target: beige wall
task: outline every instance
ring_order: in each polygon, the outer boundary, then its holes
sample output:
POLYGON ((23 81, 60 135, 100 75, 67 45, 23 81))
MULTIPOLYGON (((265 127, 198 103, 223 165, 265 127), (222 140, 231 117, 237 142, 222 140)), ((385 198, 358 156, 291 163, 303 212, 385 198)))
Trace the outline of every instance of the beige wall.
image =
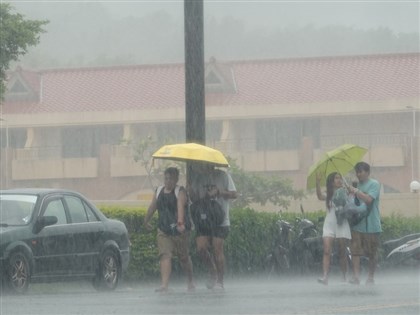
POLYGON ((98 175, 98 160, 95 158, 84 158, 82 159, 75 158, 71 159, 59 159, 37 160, 12 160, 12 180, 26 180, 49 179, 85 178, 96 178, 98 175))

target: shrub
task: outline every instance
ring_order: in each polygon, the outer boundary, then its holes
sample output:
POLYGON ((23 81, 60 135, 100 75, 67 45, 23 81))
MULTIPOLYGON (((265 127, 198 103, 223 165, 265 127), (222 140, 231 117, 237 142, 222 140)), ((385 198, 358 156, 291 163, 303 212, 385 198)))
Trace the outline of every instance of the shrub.
MULTIPOLYGON (((233 208, 230 213, 231 227, 229 236, 225 243, 226 274, 238 275, 258 273, 264 270, 264 262, 272 247, 274 240, 276 228, 275 223, 280 217, 295 225, 297 213, 277 213, 259 212, 249 208, 233 208)), ((158 251, 156 241, 157 214, 152 218, 151 223, 154 228, 151 232, 146 230, 141 226, 147 209, 137 207, 102 206, 101 209, 107 217, 119 219, 125 223, 130 234, 131 248, 129 269, 125 280, 148 280, 159 277, 158 251)), ((420 218, 408 218, 394 214, 390 216, 382 218, 383 232, 381 236, 382 241, 398 238, 408 234, 420 232, 420 218)), ((191 257, 193 262, 195 275, 206 274, 205 268, 201 265, 195 250, 194 233, 191 234, 191 257)), ((306 218, 314 222, 317 226, 319 231, 322 231, 322 224, 318 219, 326 215, 323 211, 305 213, 306 218)), ((174 261, 173 268, 174 277, 181 272, 178 263, 174 261)))

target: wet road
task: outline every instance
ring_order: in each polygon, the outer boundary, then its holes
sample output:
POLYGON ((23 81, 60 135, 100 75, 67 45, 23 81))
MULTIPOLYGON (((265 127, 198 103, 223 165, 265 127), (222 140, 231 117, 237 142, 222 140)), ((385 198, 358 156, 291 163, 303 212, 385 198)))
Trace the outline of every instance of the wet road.
POLYGON ((1 297, 0 315, 67 315, 80 314, 99 315, 117 314, 121 315, 144 314, 265 314, 280 314, 284 315, 299 314, 379 314, 384 315, 391 314, 420 315, 420 270, 412 270, 391 274, 379 271, 375 286, 362 285, 358 286, 342 283, 334 276, 327 287, 316 283, 316 277, 305 278, 301 277, 249 277, 245 279, 226 279, 225 292, 207 290, 201 280, 197 280, 197 289, 191 293, 186 291, 183 283, 173 282, 170 293, 160 294, 153 292, 158 283, 142 284, 130 286, 123 284, 117 291, 110 293, 98 293, 87 283, 33 285, 29 293, 23 297, 7 295, 1 297))

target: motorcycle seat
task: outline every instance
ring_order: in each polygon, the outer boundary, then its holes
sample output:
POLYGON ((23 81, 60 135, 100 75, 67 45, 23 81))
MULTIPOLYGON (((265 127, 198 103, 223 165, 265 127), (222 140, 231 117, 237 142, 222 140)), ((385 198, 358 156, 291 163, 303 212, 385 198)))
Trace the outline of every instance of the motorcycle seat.
POLYGON ((413 233, 415 234, 410 234, 397 239, 390 240, 386 241, 382 244, 383 248, 388 252, 395 248, 400 246, 409 241, 415 239, 420 238, 420 233, 413 233))

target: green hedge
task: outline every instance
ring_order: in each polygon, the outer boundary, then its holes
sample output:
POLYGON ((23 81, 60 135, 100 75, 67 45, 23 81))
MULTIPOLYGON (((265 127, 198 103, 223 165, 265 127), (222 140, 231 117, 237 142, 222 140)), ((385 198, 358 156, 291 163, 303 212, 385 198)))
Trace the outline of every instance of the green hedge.
MULTIPOLYGON (((281 216, 275 213, 260 212, 247 208, 245 209, 231 209, 231 227, 229 236, 225 243, 226 272, 233 275, 258 273, 264 270, 264 261, 272 246, 276 229, 275 223, 281 216)), ((157 213, 152 220, 152 224, 155 228, 152 232, 144 229, 142 223, 147 209, 137 207, 131 208, 115 206, 99 206, 107 217, 119 219, 125 223, 129 232, 132 245, 129 269, 126 275, 126 280, 148 280, 159 277, 159 267, 157 255, 156 233, 157 213)), ((382 241, 397 238, 408 234, 420 232, 420 217, 408 218, 397 215, 382 218, 383 232, 381 236, 382 241)), ((193 262, 195 275, 205 273, 196 254, 194 243, 194 232, 191 236, 191 257, 193 262)), ((326 215, 323 211, 306 213, 306 218, 312 220, 316 225, 322 234, 322 224, 318 219, 326 215)), ((296 216, 301 217, 295 213, 282 213, 281 218, 293 224, 295 223, 296 216)), ((174 275, 180 272, 179 264, 174 262, 174 275)))

